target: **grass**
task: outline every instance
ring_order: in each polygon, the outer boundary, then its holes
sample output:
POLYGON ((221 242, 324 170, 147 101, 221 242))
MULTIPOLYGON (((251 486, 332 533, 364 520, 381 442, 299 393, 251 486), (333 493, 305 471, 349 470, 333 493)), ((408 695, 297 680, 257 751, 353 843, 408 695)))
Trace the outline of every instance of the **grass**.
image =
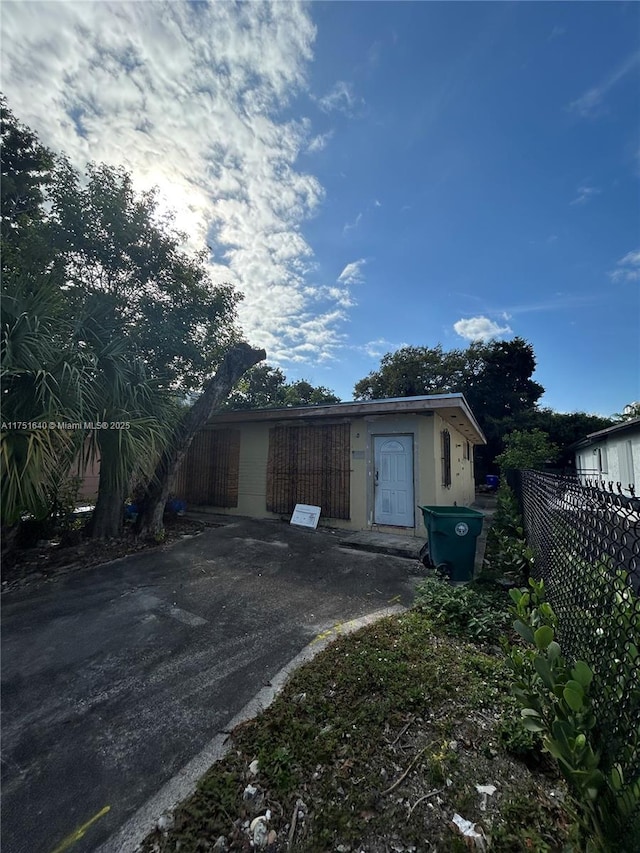
POLYGON ((416 608, 341 638, 294 674, 268 710, 233 731, 230 754, 203 777, 195 794, 176 809, 172 829, 151 834, 142 847, 145 853, 178 850, 182 853, 210 850, 221 835, 227 842, 215 849, 250 850, 250 823, 255 816, 268 814, 269 850, 320 853, 327 851, 460 851, 468 849, 452 821, 454 812, 473 822, 486 839, 489 851, 561 850, 571 838, 571 812, 562 805, 567 793, 552 766, 531 761, 535 745, 523 731, 508 692, 508 676, 501 651, 495 646, 506 617, 505 596, 478 588, 453 589, 437 580, 427 580, 419 590, 416 608), (483 797, 475 786, 494 784, 495 794, 483 797), (257 774, 250 773, 249 764, 257 759, 257 774))

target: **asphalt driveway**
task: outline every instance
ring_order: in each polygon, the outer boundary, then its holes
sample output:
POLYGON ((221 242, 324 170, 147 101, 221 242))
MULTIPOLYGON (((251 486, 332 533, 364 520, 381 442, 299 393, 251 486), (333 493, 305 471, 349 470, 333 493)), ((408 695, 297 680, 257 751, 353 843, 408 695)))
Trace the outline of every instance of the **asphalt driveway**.
POLYGON ((268 681, 315 637, 333 626, 395 603, 411 604, 417 577, 413 561, 341 548, 335 533, 294 528, 279 522, 242 519, 160 551, 131 557, 65 577, 42 586, 4 595, 2 603, 2 848, 5 853, 80 853, 95 850, 204 747, 268 681))

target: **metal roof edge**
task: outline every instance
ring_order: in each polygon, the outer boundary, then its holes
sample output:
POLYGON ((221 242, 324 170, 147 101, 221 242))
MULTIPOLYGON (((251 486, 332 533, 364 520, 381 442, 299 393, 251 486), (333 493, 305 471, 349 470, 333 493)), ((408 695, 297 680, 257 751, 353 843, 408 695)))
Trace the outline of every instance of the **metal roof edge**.
POLYGON ((623 422, 589 434, 584 438, 579 440, 568 446, 568 450, 578 449, 598 441, 600 438, 604 438, 613 433, 624 431, 631 427, 640 427, 640 417, 623 422))
POLYGON ((297 407, 249 409, 232 410, 217 412, 208 423, 229 423, 245 421, 302 420, 307 418, 359 416, 369 414, 417 414, 446 408, 447 404, 461 409, 476 433, 481 443, 486 444, 486 438, 463 394, 457 393, 387 398, 297 407))

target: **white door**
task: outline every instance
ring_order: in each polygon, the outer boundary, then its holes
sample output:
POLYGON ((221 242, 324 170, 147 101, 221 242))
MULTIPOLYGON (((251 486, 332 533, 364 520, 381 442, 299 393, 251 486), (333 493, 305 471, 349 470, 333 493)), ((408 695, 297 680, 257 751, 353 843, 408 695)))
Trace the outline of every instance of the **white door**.
POLYGON ((374 436, 374 523, 408 527, 414 527, 413 450, 413 437, 402 436, 374 436))

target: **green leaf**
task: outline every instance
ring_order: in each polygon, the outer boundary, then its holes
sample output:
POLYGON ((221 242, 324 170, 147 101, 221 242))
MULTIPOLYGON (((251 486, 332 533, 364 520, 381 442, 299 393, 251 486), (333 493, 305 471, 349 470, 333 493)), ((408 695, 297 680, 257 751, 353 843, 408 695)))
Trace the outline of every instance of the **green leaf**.
POLYGON ((520 600, 523 595, 522 591, 516 588, 512 588, 508 591, 511 598, 516 605, 519 604, 520 600))
POLYGON ((543 656, 537 656, 534 661, 534 666, 536 670, 546 687, 550 689, 554 687, 554 681, 548 661, 543 656))
POLYGON ((589 687, 593 678, 593 672, 584 661, 577 661, 574 668, 571 671, 571 677, 585 689, 589 687))
POLYGON ((569 751, 569 738, 573 736, 575 731, 574 727, 568 722, 560 720, 555 720, 552 724, 552 734, 556 741, 560 743, 569 751))
POLYGON ((559 659, 561 653, 561 649, 559 644, 554 640, 549 645, 547 648, 547 656, 550 661, 554 662, 559 659))
POLYGON ((624 782, 624 778, 621 766, 619 764, 615 764, 610 773, 610 779, 611 785, 614 791, 619 791, 622 789, 624 782))
POLYGON ((516 620, 513 624, 514 630, 524 639, 528 642, 535 643, 533 630, 527 625, 520 620, 516 620))
MULTIPOLYGON (((567 686, 563 691, 563 698, 572 711, 577 712, 581 710, 583 706, 583 701, 584 695, 581 691, 579 692, 567 686)), ((571 682, 575 684, 577 682, 571 682)))
POLYGON ((549 626, 543 625, 534 632, 534 640, 537 647, 542 650, 546 649, 554 639, 554 634, 553 629, 549 626))
POLYGON ((555 614, 551 606, 548 602, 544 602, 539 606, 539 611, 541 615, 550 620, 555 620, 555 614))
POLYGON ((526 730, 533 732, 541 732, 546 730, 546 726, 542 722, 541 720, 533 717, 523 717, 523 725, 526 730))

